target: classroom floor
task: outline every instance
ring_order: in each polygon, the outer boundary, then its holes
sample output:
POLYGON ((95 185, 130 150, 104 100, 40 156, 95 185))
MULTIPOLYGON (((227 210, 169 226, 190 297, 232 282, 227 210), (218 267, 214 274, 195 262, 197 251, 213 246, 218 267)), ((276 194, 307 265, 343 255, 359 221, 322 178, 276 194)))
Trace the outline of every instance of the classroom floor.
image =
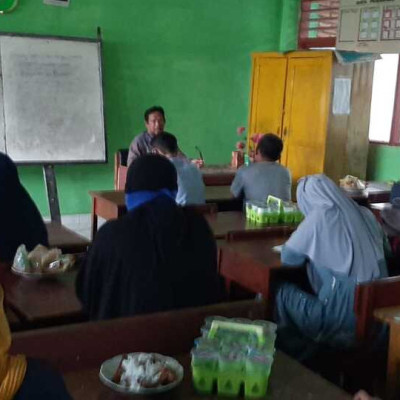
MULTIPOLYGON (((62 225, 83 236, 88 239, 92 238, 91 237, 91 213, 86 214, 62 215, 62 225)), ((101 218, 99 218, 98 223, 98 228, 106 221, 101 218)), ((43 216, 44 222, 49 222, 51 217, 48 216, 43 216)))

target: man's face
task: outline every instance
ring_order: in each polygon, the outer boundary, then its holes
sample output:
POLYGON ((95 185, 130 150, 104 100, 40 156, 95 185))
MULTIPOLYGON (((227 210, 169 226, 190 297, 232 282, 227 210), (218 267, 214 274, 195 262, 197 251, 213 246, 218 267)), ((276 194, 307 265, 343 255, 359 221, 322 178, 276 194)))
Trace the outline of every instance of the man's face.
POLYGON ((147 129, 147 132, 152 135, 157 135, 163 132, 164 131, 165 121, 161 113, 157 112, 152 112, 148 117, 148 121, 146 122, 145 120, 145 125, 147 129))

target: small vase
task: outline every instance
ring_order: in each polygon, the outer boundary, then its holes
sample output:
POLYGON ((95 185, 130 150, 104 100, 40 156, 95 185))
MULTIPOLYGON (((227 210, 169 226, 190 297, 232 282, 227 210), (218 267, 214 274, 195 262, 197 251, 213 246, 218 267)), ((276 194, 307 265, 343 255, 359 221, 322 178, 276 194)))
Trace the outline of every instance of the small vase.
POLYGON ((232 153, 232 157, 231 166, 236 169, 243 165, 244 163, 244 153, 241 151, 233 151, 232 153))

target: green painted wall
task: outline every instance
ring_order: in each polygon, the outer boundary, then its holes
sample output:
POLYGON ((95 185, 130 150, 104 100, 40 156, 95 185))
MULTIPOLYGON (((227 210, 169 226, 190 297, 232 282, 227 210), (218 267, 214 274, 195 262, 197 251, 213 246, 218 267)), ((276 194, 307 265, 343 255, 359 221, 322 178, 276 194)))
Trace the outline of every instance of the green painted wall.
MULTIPOLYGON (((71 5, 68 9, 43 5, 41 0, 21 0, 19 8, 13 13, 0 17, 0 31, 87 37, 95 37, 96 27, 102 27, 104 43, 104 88, 109 161, 107 165, 78 166, 60 166, 56 168, 61 210, 63 214, 84 213, 90 210, 89 190, 111 189, 113 185, 113 156, 116 149, 128 146, 134 135, 143 129, 143 110, 154 104, 163 104, 167 113, 167 129, 177 135, 182 149, 190 156, 196 156, 193 146, 198 145, 202 150, 208 164, 229 163, 231 152, 234 148, 236 127, 247 124, 248 114, 251 53, 257 51, 275 51, 279 49, 282 12, 280 0, 71 0, 71 5)), ((48 210, 41 169, 37 167, 20 167, 20 173, 23 183, 32 195, 43 214, 49 214, 48 210)))
POLYGON ((300 10, 301 0, 284 0, 282 3, 282 9, 281 18, 282 22, 281 25, 280 48, 281 52, 295 51, 298 47, 298 33, 300 14, 300 10))
POLYGON ((382 145, 370 144, 369 148, 368 165, 367 178, 371 180, 383 181, 392 180, 400 180, 400 147, 392 146, 386 146, 382 145))

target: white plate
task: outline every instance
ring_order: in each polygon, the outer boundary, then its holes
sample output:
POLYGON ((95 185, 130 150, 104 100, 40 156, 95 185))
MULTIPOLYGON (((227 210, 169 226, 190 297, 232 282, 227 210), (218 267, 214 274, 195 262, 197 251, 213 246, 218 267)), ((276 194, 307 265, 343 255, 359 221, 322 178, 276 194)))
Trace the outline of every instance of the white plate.
MULTIPOLYGON (((131 389, 125 386, 113 382, 112 379, 122 359, 123 355, 119 355, 105 361, 101 366, 99 374, 99 378, 105 385, 118 392, 134 394, 150 394, 166 392, 174 388, 182 381, 184 373, 183 367, 178 361, 173 358, 156 353, 151 353, 159 359, 165 362, 166 366, 176 373, 177 379, 173 382, 167 385, 151 388, 145 388, 131 389)), ((138 355, 144 353, 129 353, 132 355, 138 355)))

